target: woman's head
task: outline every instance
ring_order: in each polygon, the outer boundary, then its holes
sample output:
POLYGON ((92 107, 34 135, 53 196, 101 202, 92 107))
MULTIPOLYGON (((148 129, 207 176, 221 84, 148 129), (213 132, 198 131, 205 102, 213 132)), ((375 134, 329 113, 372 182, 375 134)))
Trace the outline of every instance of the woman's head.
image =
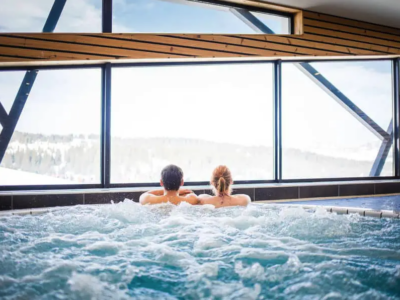
POLYGON ((230 195, 231 191, 231 186, 233 182, 231 173, 229 169, 225 166, 220 165, 215 169, 214 169, 211 180, 211 184, 214 188, 214 193, 219 196, 224 195, 230 195))

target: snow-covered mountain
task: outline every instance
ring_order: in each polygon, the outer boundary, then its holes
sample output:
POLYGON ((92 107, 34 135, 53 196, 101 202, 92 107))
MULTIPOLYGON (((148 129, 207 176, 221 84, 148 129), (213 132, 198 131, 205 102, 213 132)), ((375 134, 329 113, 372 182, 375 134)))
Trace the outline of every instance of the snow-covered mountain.
MULTIPOLYGON (((249 180, 272 179, 273 165, 273 151, 272 147, 250 146, 245 146, 238 144, 219 143, 193 139, 149 138, 112 138, 111 168, 111 180, 116 183, 143 182, 154 182, 158 180, 160 171, 167 164, 174 163, 182 167, 185 172, 185 181, 208 181, 214 167, 220 164, 226 164, 231 168, 235 180, 249 180)), ((15 132, 0 168, 0 184, 52 184, 75 183, 98 183, 100 179, 100 137, 96 135, 45 135, 15 132)), ((315 147, 311 149, 283 149, 283 170, 284 178, 319 178, 368 176, 381 143, 377 143, 355 148, 315 147)), ((392 175, 390 155, 383 170, 382 175, 392 175)))

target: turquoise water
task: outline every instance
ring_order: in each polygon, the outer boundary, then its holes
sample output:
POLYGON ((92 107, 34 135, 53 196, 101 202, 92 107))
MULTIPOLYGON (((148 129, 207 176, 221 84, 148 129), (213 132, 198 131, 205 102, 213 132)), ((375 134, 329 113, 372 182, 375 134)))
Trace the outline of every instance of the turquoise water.
POLYGON ((28 216, 0 216, 0 299, 400 299, 400 220, 366 218, 355 215, 339 215, 327 213, 322 209, 312 212, 297 208, 253 204, 246 208, 234 208, 214 209, 210 206, 166 205, 146 207, 125 199, 124 203, 101 206, 80 206, 56 209, 50 213, 28 216))

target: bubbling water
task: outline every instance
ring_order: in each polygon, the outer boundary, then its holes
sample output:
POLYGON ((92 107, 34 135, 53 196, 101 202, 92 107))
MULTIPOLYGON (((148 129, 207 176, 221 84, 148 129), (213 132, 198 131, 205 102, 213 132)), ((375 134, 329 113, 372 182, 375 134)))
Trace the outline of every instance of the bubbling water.
POLYGON ((328 213, 324 210, 309 211, 299 208, 258 204, 251 204, 246 208, 238 207, 215 209, 211 206, 192 206, 184 203, 178 206, 167 204, 152 206, 142 206, 129 200, 117 204, 98 206, 79 206, 55 209, 46 214, 25 216, 11 215, 0 216, 0 298, 7 299, 282 299, 368 299, 384 299, 400 297, 400 225, 399 220, 365 218, 355 215, 339 215, 328 213))

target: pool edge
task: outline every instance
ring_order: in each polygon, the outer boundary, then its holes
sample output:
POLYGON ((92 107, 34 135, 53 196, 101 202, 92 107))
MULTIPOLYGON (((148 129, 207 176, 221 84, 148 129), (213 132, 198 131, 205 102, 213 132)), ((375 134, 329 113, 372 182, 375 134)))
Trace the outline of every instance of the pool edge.
MULTIPOLYGON (((285 206, 292 207, 299 207, 305 209, 314 209, 321 208, 331 213, 342 214, 358 214, 361 216, 366 217, 383 218, 400 219, 400 212, 398 212, 387 210, 376 210, 365 208, 338 206, 311 205, 291 204, 289 203, 285 206)), ((21 216, 32 215, 37 215, 51 212, 66 207, 60 206, 55 207, 41 208, 21 209, 2 211, 0 211, 0 216, 15 215, 21 216)), ((261 204, 273 205, 273 201, 255 201, 252 203, 261 204)), ((90 204, 93 205, 111 205, 109 204, 90 204)), ((81 206, 80 204, 75 206, 81 206)))

